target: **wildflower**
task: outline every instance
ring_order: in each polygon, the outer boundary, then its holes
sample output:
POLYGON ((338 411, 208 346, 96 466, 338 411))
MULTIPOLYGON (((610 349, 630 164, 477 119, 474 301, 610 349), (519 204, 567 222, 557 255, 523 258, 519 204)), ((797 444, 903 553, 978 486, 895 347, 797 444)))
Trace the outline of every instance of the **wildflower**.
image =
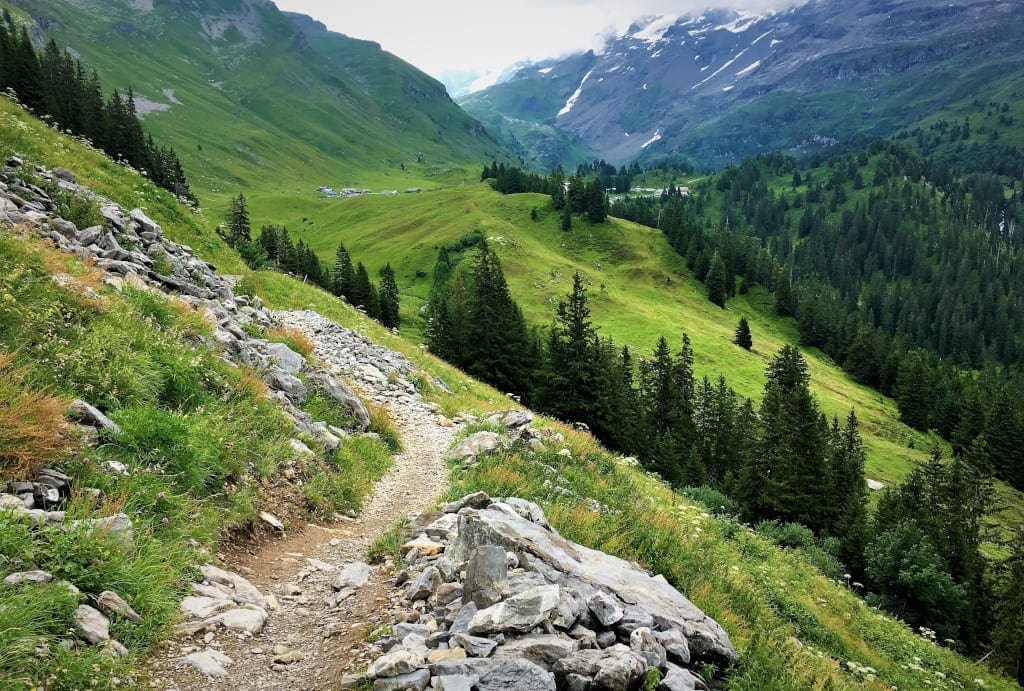
POLYGON ((155 498, 157 499, 155 500, 163 500, 166 496, 166 492, 161 491, 157 494, 155 498))
POLYGON ((169 523, 169 518, 165 516, 165 517, 162 518, 161 523, 165 525, 169 523))

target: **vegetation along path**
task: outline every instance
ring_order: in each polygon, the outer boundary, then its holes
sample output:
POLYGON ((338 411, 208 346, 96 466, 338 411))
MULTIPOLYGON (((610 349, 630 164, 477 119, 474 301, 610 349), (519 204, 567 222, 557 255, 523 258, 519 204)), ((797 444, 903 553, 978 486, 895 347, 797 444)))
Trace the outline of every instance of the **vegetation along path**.
POLYGON ((343 671, 356 665, 367 634, 387 612, 391 573, 383 566, 364 568, 362 564, 369 546, 402 518, 414 516, 433 505, 447 485, 447 470, 444 459, 458 429, 419 397, 408 378, 414 368, 403 356, 381 347, 313 312, 278 313, 281 324, 301 331, 315 342, 315 355, 324 365, 353 382, 364 397, 384 406, 400 431, 402 447, 390 472, 377 484, 358 518, 328 527, 309 525, 300 533, 230 561, 226 566, 244 575, 269 599, 270 614, 262 631, 254 635, 221 630, 175 640, 164 652, 154 671, 154 679, 166 689, 206 689, 213 685, 236 689, 334 689, 343 671), (206 650, 218 651, 232 660, 222 666, 227 675, 214 679, 182 661, 185 655, 206 650))

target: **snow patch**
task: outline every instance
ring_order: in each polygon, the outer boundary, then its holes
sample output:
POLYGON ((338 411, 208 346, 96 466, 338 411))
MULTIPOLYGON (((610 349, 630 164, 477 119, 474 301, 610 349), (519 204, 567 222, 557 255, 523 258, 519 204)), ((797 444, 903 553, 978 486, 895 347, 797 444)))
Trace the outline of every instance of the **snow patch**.
POLYGON ((770 43, 770 48, 773 48, 783 43, 781 40, 779 40, 773 39, 770 43))
POLYGON ((728 68, 748 51, 745 49, 724 64, 724 65, 702 81, 690 88, 694 90, 706 83, 728 68))
POLYGON ((630 38, 639 41, 650 43, 655 43, 663 39, 665 34, 680 18, 678 15, 668 15, 650 20, 648 24, 640 30, 630 35, 630 38))
POLYGON ((557 116, 560 117, 569 113, 575 105, 582 93, 583 87, 592 74, 594 70, 590 69, 583 78, 579 86, 571 96, 570 96, 565 105, 559 112, 557 116))
POLYGON ((646 142, 641 146, 642 149, 646 149, 651 145, 658 141, 662 138, 659 130, 657 130, 653 136, 646 142))
POLYGON ((736 85, 730 85, 725 87, 721 90, 724 92, 728 92, 734 89, 736 85))
POLYGON ((755 45, 774 31, 774 29, 770 29, 761 35, 756 38, 750 45, 755 45))
POLYGON ((746 75, 754 71, 760 66, 761 62, 759 59, 752 64, 736 73, 736 77, 741 77, 746 75))
POLYGON ((544 75, 549 74, 553 69, 553 67, 547 67, 538 70, 538 73, 544 75))
POLYGON ((648 85, 646 82, 644 85, 643 83, 642 90, 646 91, 647 89, 648 91, 648 85))

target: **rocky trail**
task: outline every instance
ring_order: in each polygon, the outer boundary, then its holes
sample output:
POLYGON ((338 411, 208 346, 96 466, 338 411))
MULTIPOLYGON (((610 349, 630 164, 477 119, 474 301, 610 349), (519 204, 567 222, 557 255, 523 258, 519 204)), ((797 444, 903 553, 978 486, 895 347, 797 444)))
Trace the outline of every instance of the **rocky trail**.
POLYGON ((205 689, 214 686, 237 689, 334 689, 343 673, 359 662, 367 632, 387 620, 394 573, 386 566, 369 567, 368 573, 360 573, 368 546, 403 518, 413 517, 432 507, 446 486, 447 470, 444 459, 459 427, 445 420, 420 398, 406 378, 413 368, 402 356, 376 345, 312 312, 275 314, 280 324, 301 330, 316 343, 315 357, 332 372, 352 381, 363 396, 384 406, 400 431, 403 446, 390 471, 375 487, 357 518, 329 526, 308 525, 298 534, 270 544, 227 565, 267 595, 268 616, 261 631, 255 634, 223 629, 180 636, 164 649, 152 671, 159 689, 205 689), (354 583, 367 578, 359 587, 334 588, 347 567, 354 583), (198 669, 205 665, 207 671, 223 670, 224 676, 211 676, 198 669), (190 654, 199 664, 184 662, 190 654))

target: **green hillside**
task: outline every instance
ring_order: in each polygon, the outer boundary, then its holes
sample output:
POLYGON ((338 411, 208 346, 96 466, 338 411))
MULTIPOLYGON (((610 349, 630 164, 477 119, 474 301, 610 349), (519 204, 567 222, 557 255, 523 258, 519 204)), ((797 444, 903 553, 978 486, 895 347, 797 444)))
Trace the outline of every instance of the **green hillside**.
POLYGON ((414 186, 437 180, 461 181, 463 165, 503 155, 503 151, 482 126, 457 108, 441 84, 373 44, 330 33, 308 18, 280 13, 272 3, 261 0, 206 1, 190 4, 114 2, 26 1, 16 4, 0 2, 20 17, 30 17, 41 40, 52 37, 98 71, 107 89, 132 87, 143 101, 144 125, 157 139, 176 148, 202 201, 245 188, 279 189, 282 185, 313 194, 318 186, 373 188, 414 186))
MULTIPOLYGON (((500 256, 513 293, 531 324, 548 325, 554 316, 556 304, 571 290, 573 272, 580 271, 589 282, 592 312, 602 334, 649 355, 661 335, 676 344, 685 330, 693 340, 699 374, 715 377, 721 372, 738 394, 758 399, 764 384, 765 364, 785 344, 799 341, 794 322, 774 317, 772 296, 758 290, 730 301, 725 311, 709 302, 703 289, 659 232, 615 218, 600 226, 577 221, 570 234, 558 230, 558 214, 550 209, 550 199, 540 195, 501 196, 484 184, 429 192, 415 197, 361 199, 310 203, 307 199, 285 195, 254 197, 251 206, 254 222, 279 221, 317 250, 325 261, 331 261, 338 242, 343 242, 355 260, 364 262, 372 273, 389 261, 395 270, 402 293, 403 334, 419 339, 423 324, 416 316, 430 291, 432 271, 439 247, 477 230, 488 237, 500 256), (754 341, 753 353, 732 345, 733 332, 741 315, 750 320, 754 341), (532 209, 538 209, 538 222, 531 221, 532 209)), ((817 350, 806 350, 815 391, 828 415, 844 416, 852 406, 860 417, 869 458, 868 476, 889 484, 902 478, 914 464, 925 458, 930 439, 899 423, 894 403, 869 388, 858 385, 817 350)))
MULTIPOLYGON (((562 427, 572 456, 500 456, 457 478, 451 495, 477 488, 540 500, 555 526, 570 538, 640 562, 662 573, 726 628, 740 652, 741 664, 725 682, 728 688, 1016 688, 984 664, 977 664, 918 636, 906 626, 868 606, 841 584, 824 577, 804 553, 780 548, 730 519, 710 516, 702 505, 673 493, 638 470, 601 450, 592 439, 562 427), (564 497, 541 483, 540 461, 557 467, 570 494, 564 497), (582 497, 593 497, 609 508, 599 513, 581 507, 582 497)), ((74 601, 61 586, 40 586, 38 590, 0 588, 0 610, 4 624, 0 676, 6 689, 45 683, 54 689, 105 688, 128 682, 150 646, 166 636, 181 583, 172 579, 197 557, 182 545, 192 535, 205 544, 226 544, 222 498, 185 495, 163 489, 156 476, 141 473, 133 486, 137 495, 122 507, 139 517, 137 552, 127 562, 100 540, 48 542, 59 534, 0 531, 3 555, 38 561, 54 569, 63 562, 76 579, 98 572, 88 589, 117 586, 154 625, 127 642, 133 655, 119 660, 87 648, 69 650, 58 644, 69 628, 74 601), (175 520, 161 529, 162 507, 151 502, 161 490, 173 501, 175 520)), ((504 397, 422 352, 414 341, 396 337, 321 291, 277 273, 250 273, 212 231, 213 221, 182 208, 144 180, 78 144, 61 137, 0 98, 0 156, 19 151, 32 163, 73 168, 80 182, 128 207, 143 206, 174 241, 186 242, 225 271, 246 274, 252 287, 275 309, 313 309, 406 354, 428 375, 441 378, 456 394, 428 386, 427 395, 448 414, 464 411, 480 412, 508 405, 504 397)), ((92 339, 107 348, 132 338, 166 357, 182 377, 209 363, 205 355, 195 360, 180 334, 196 325, 183 315, 148 334, 137 328, 145 311, 166 316, 160 305, 137 297, 119 297, 106 288, 101 297, 108 311, 88 318, 104 329, 92 339)), ((45 313, 48 301, 74 301, 45 276, 55 269, 89 280, 90 269, 44 249, 39 241, 17 240, 0 231, 0 259, 17 270, 18 290, 32 289, 17 304, 17 319, 45 313)), ((735 316, 682 308, 700 296, 666 260, 660 275, 617 273, 608 293, 678 292, 676 302, 659 318, 694 335, 717 324, 724 330, 735 316), (656 288, 658 279, 673 276, 673 291, 656 288)), ((533 205, 534 197, 500 198, 481 187, 461 191, 470 204, 466 224, 487 222, 507 233, 533 205)), ((564 262, 565 268, 606 256, 598 241, 606 234, 593 230, 593 247, 572 247, 572 259, 557 260, 559 244, 523 232, 516 247, 500 249, 508 266, 515 264, 514 254, 564 262)), ((239 398, 182 417, 190 424, 230 434, 248 418, 233 416, 255 402, 231 373, 223 375, 239 398)), ((634 252, 665 253, 655 235, 618 223, 605 230, 631 239, 620 244, 634 252)), ((751 315, 759 350, 768 352, 769 324, 754 299, 739 306, 751 315)), ((279 453, 281 440, 266 422, 253 427, 257 440, 279 453)), ((121 509, 115 492, 107 505, 92 506, 82 497, 74 510, 99 513, 121 509)), ((253 505, 236 500, 232 521, 251 518, 253 505)), ((0 303, 4 325, 12 319, 11 301, 0 303)), ((660 332, 655 315, 644 315, 649 333, 660 332)), ((435 219, 454 226, 452 238, 465 228, 453 219, 435 219)), ((565 286, 552 284, 537 295, 557 294, 565 286)), ((437 196, 415 198, 421 212, 437 196)), ((707 352, 712 338, 698 341, 698 353, 707 352)), ((828 369, 812 356, 816 377, 828 369)), ((831 386, 853 390, 835 374, 831 386)), ((424 257, 432 254, 429 240, 422 240, 424 257)), ((71 469, 78 479, 91 465, 71 469)), ((8 378, 0 396, 13 395, 8 378)), ((423 286, 404 281, 410 294, 423 286)), ((531 314, 543 314, 545 308, 533 305, 531 314)), ((515 278, 517 295, 525 281, 515 278)), ((25 387, 14 383, 15 397, 25 387)), ((27 353, 20 362, 33 366, 27 353)), ((238 459, 233 449, 224 458, 238 459)))

